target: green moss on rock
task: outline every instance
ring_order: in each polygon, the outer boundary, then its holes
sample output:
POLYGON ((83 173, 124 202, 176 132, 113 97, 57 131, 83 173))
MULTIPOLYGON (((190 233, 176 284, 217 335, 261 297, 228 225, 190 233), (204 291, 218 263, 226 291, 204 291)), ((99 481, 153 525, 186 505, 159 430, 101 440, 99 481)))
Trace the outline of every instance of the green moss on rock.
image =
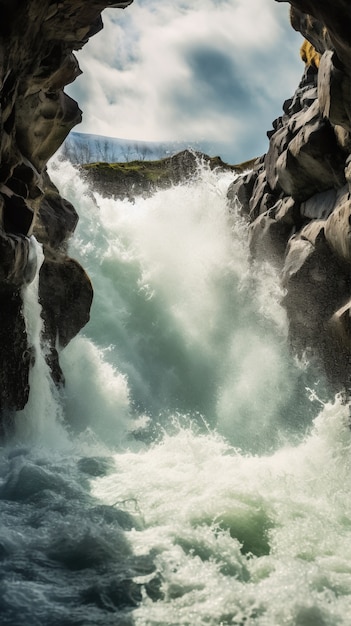
POLYGON ((89 182, 94 190, 105 195, 115 197, 127 197, 132 198, 138 195, 148 196, 158 188, 165 188, 190 179, 197 175, 199 163, 204 162, 212 169, 217 168, 241 172, 241 166, 234 166, 224 163, 220 157, 211 157, 201 153, 185 150, 173 156, 158 160, 150 161, 136 161, 112 163, 99 162, 81 165, 81 169, 86 175, 89 182))

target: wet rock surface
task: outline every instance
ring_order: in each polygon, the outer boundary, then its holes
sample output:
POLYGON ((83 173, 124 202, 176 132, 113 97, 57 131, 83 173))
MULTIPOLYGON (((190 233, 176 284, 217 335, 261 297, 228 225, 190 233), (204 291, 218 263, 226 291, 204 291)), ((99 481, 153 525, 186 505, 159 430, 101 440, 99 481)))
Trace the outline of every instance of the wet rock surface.
POLYGON ((67 0, 60 2, 49 0, 27 0, 23 2, 0 0, 0 301, 0 413, 2 417, 26 405, 29 390, 28 377, 30 365, 35 356, 28 340, 23 313, 23 289, 34 277, 36 265, 30 238, 33 234, 42 245, 45 257, 40 276, 40 296, 45 324, 45 337, 48 342, 48 360, 51 366, 54 380, 58 383, 63 382, 56 346, 65 345, 89 319, 92 291, 90 280, 78 263, 67 256, 67 242, 77 223, 77 215, 72 205, 61 197, 46 173, 46 163, 59 147, 69 132, 81 119, 81 112, 77 103, 64 93, 64 87, 81 73, 74 53, 102 28, 101 11, 108 6, 122 9, 131 4, 132 0, 113 2, 109 0, 67 0))
POLYGON ((252 170, 235 180, 228 192, 229 203, 248 216, 251 223, 251 250, 255 256, 271 259, 279 268, 286 293, 283 303, 287 311, 290 328, 290 339, 294 349, 301 355, 306 352, 322 364, 333 389, 337 391, 344 390, 346 397, 350 392, 351 370, 351 108, 351 9, 348 1, 336 0, 332 3, 321 0, 291 0, 291 24, 307 38, 301 49, 301 56, 305 63, 305 70, 294 96, 283 104, 283 115, 273 122, 273 129, 268 131, 269 147, 266 155, 256 161, 252 170))
MULTIPOLYGON (((322 363, 335 390, 350 387, 351 365, 351 15, 349 0, 290 0, 292 26, 306 38, 300 52, 306 68, 295 94, 283 104, 282 114, 268 131, 269 147, 267 154, 250 164, 250 170, 235 180, 228 192, 229 203, 238 204, 252 223, 251 250, 258 257, 271 258, 280 269, 286 292, 284 303, 289 316, 291 341, 298 354, 308 350, 322 363)), ((56 384, 63 383, 57 348, 66 344, 88 320, 92 294, 91 283, 84 271, 67 253, 67 243, 76 226, 78 217, 73 206, 61 196, 46 174, 46 164, 81 117, 80 106, 64 93, 64 87, 81 73, 74 53, 102 28, 101 12, 106 6, 124 9, 133 1, 89 0, 67 0, 60 2, 50 0, 0 1, 0 361, 0 415, 5 416, 27 404, 29 388, 28 376, 35 354, 28 340, 23 312, 23 290, 33 279, 36 267, 31 235, 42 244, 45 258, 40 274, 40 296, 49 364, 56 384)), ((151 193, 155 186, 172 184, 190 176, 196 165, 188 154, 170 164, 161 184, 157 172, 139 172, 125 187, 126 175, 120 185, 120 198, 144 191, 151 193)), ((111 194, 110 171, 103 173, 86 172, 103 191, 111 194)))
POLYGON ((148 197, 154 193, 157 189, 170 187, 194 178, 199 172, 198 166, 202 163, 213 169, 229 170, 233 171, 237 167, 229 165, 222 161, 220 157, 211 157, 202 153, 187 149, 164 159, 152 161, 136 161, 112 163, 100 162, 80 165, 80 170, 94 191, 106 197, 121 199, 128 198, 131 202, 138 196, 148 197))

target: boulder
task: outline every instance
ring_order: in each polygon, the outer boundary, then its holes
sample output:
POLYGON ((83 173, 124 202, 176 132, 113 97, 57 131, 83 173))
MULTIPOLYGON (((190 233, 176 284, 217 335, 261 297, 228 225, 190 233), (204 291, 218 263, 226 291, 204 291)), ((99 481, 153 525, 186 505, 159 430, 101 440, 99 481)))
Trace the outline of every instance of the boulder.
POLYGON ((58 384, 63 384, 63 377, 59 362, 59 353, 89 320, 89 313, 93 296, 93 291, 91 283, 86 273, 77 261, 65 256, 54 260, 46 258, 40 271, 39 290, 39 295, 44 323, 44 339, 49 347, 48 358, 54 380, 58 384))
POLYGON ((351 132, 351 107, 349 102, 351 90, 351 77, 343 72, 335 66, 336 56, 335 52, 331 50, 327 50, 321 58, 318 74, 318 101, 321 114, 323 118, 328 118, 333 125, 337 125, 344 129, 344 131, 351 132))
POLYGON ((329 320, 329 328, 335 339, 345 352, 345 355, 350 359, 351 349, 351 300, 350 300, 337 310, 329 320))
MULTIPOLYGON (((335 311, 342 305, 350 288, 350 275, 346 265, 333 255, 325 240, 324 231, 325 222, 322 220, 311 224, 298 234, 290 239, 283 269, 282 279, 286 292, 283 302, 288 314, 290 329, 290 336, 293 344, 299 347, 300 352, 309 349, 320 356, 324 355, 325 333, 326 324, 335 311)), ((325 362, 324 367, 328 374, 331 365, 325 362)))
POLYGON ((258 170, 254 169, 245 174, 237 177, 235 181, 232 182, 228 189, 227 194, 229 205, 232 209, 236 209, 239 207, 242 214, 247 215, 250 213, 250 201, 258 174, 258 170))
POLYGON ((285 222, 274 219, 270 214, 272 212, 268 211, 260 216, 250 225, 250 253, 256 258, 260 259, 265 258, 280 268, 284 256, 287 242, 291 233, 291 226, 285 222))
POLYGON ((317 220, 326 219, 332 212, 336 203, 337 195, 336 189, 330 189, 327 191, 315 194, 305 201, 300 206, 300 212, 302 217, 312 220, 317 220))
POLYGON ((334 131, 329 122, 321 117, 302 127, 289 144, 288 148, 277 160, 278 183, 285 193, 300 201, 304 201, 314 194, 334 187, 341 187, 345 181, 344 175, 345 155, 341 154, 337 144, 334 131))
POLYGON ((328 321, 326 327, 326 339, 324 343, 324 350, 323 359, 326 364, 329 379, 340 385, 341 380, 343 383, 344 393, 346 403, 349 399, 350 377, 351 334, 351 300, 349 300, 335 312, 328 321))
POLYGON ((251 220, 257 218, 260 214, 264 213, 275 204, 280 193, 272 190, 267 180, 267 176, 265 171, 261 171, 256 178, 249 204, 250 211, 249 213, 251 220))
POLYGON ((345 187, 342 194, 340 193, 334 209, 326 221, 325 230, 325 235, 329 246, 338 257, 351 265, 351 193, 347 187, 345 187))
POLYGON ((293 230, 297 228, 301 221, 300 216, 300 203, 296 202, 293 198, 289 196, 285 196, 277 201, 273 206, 271 211, 274 215, 275 219, 284 223, 288 225, 293 230))

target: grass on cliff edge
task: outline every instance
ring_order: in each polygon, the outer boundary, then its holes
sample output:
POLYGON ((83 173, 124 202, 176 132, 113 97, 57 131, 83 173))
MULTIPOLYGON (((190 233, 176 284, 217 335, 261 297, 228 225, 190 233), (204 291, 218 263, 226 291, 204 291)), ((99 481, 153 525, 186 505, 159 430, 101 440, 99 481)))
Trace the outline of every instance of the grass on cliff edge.
POLYGON ((110 163, 104 162, 100 162, 85 164, 81 166, 87 172, 101 176, 106 180, 115 180, 119 178, 129 178, 136 179, 140 178, 156 184, 164 179, 172 175, 172 169, 170 165, 165 163, 163 159, 157 161, 137 161, 110 163))
MULTIPOLYGON (((130 179, 131 181, 141 180, 156 185, 167 181, 173 177, 175 164, 174 157, 166 157, 168 158, 151 161, 142 161, 138 160, 127 162, 118 162, 114 163, 98 162, 86 164, 82 164, 81 168, 89 174, 97 176, 107 182, 112 182, 121 179, 130 179)), ((207 157, 206 160, 209 164, 211 169, 218 167, 231 170, 239 173, 252 168, 255 161, 254 159, 235 165, 230 165, 222 161, 220 157, 207 157)))

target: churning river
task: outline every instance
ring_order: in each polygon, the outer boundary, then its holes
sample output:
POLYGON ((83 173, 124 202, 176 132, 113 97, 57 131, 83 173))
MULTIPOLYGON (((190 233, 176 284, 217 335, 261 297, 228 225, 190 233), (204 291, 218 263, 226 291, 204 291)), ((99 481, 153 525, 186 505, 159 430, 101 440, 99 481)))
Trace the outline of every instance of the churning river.
POLYGON ((49 171, 60 192, 77 207, 80 219, 69 253, 81 262, 94 282, 95 296, 90 322, 60 355, 67 385, 61 394, 52 389, 40 341, 40 311, 35 280, 24 297, 27 326, 38 355, 31 376, 31 400, 16 417, 16 434, 3 444, 0 460, 0 624, 8 626, 351 626, 351 435, 348 408, 326 394, 323 382, 305 361, 298 362, 288 353, 286 316, 279 303, 283 295, 271 266, 250 261, 247 226, 238 215, 228 213, 225 194, 232 176, 200 167, 198 179, 134 202, 103 198, 90 189, 70 163, 53 159, 49 171))

